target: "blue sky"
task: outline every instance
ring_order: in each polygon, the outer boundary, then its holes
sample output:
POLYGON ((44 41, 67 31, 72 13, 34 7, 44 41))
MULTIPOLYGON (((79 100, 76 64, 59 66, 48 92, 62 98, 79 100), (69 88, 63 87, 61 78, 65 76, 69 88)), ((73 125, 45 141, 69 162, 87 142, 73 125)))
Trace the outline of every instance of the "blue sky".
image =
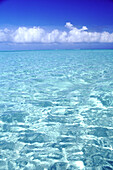
POLYGON ((103 43, 107 48, 107 46, 111 48, 111 44, 113 43, 113 0, 4 0, 0 1, 0 43, 2 48, 8 48, 8 46, 12 46, 15 44, 16 47, 31 46, 42 47, 46 46, 50 47, 55 46, 60 43, 64 48, 68 45, 74 48, 74 44, 79 43, 83 44, 84 42, 86 45, 90 43, 99 43, 101 47, 103 43))

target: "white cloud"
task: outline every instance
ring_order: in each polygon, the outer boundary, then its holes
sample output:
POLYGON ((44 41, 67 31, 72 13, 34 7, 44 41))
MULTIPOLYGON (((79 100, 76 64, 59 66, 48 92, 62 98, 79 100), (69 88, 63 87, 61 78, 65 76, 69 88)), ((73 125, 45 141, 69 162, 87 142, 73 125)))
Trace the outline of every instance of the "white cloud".
POLYGON ((81 31, 85 31, 89 29, 85 26, 83 26, 81 30, 81 31))
POLYGON ((8 41, 8 37, 7 32, 8 29, 1 30, 0 28, 0 42, 4 41, 8 41))
POLYGON ((13 31, 12 38, 14 42, 17 42, 21 43, 34 42, 41 42, 43 37, 45 36, 45 30, 42 29, 38 27, 29 28, 23 27, 19 27, 14 33, 13 31))
POLYGON ((106 42, 110 43, 113 42, 113 33, 105 32, 100 33, 98 32, 90 32, 86 26, 84 26, 80 29, 79 29, 75 27, 69 22, 67 22, 65 26, 67 29, 67 31, 61 31, 57 29, 51 30, 53 31, 48 32, 44 29, 39 27, 34 27, 30 28, 24 27, 19 27, 18 29, 14 30, 10 30, 6 28, 4 29, 0 29, 0 42, 4 42, 21 43, 30 43, 34 42, 41 43, 66 43, 83 42, 106 42))
POLYGON ((65 27, 70 28, 68 29, 73 29, 74 28, 72 24, 69 22, 68 21, 65 25, 65 27))

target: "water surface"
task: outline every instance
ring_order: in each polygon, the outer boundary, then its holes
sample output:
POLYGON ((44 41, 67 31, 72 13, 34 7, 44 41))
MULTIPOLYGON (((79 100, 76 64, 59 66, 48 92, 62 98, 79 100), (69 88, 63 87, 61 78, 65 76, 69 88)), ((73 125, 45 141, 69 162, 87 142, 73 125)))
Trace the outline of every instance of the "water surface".
POLYGON ((4 52, 0 52, 0 170, 102 170, 113 169, 113 50, 52 50, 46 51, 24 51, 4 52))

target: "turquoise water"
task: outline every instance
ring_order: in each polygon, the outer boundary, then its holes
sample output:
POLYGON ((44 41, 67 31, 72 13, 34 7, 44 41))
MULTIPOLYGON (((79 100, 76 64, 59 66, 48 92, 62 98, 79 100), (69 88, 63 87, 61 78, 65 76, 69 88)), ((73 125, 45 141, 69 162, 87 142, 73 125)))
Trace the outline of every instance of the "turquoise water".
POLYGON ((30 51, 0 52, 0 170, 113 170, 113 50, 59 50, 53 51, 30 51))

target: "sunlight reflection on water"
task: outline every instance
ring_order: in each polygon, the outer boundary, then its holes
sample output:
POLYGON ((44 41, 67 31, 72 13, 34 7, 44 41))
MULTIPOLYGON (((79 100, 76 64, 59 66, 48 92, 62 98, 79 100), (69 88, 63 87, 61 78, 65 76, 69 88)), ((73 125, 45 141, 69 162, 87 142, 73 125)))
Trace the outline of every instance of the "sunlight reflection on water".
POLYGON ((21 169, 24 170, 32 169, 41 170, 46 169, 51 170, 55 169, 60 170, 70 170, 81 169, 92 170, 93 168, 98 169, 113 169, 113 50, 67 50, 51 51, 46 51, 0 52, 0 133, 0 169, 17 170, 21 169))

